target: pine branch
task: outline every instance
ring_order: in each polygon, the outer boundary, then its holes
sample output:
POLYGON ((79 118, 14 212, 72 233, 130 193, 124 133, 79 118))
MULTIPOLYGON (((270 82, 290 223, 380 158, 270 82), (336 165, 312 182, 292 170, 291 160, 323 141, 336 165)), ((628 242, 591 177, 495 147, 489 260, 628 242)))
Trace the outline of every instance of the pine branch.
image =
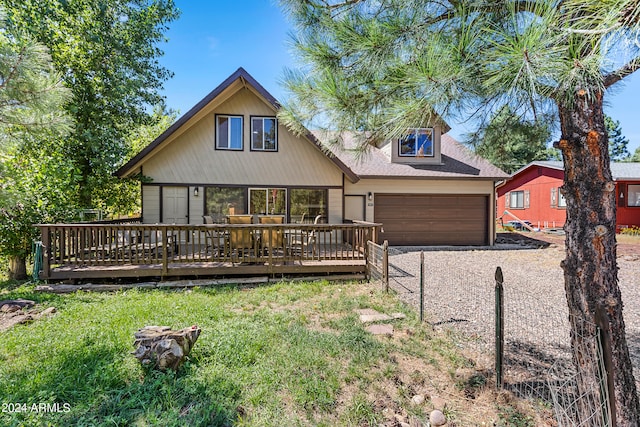
POLYGON ((628 76, 632 74, 640 68, 640 56, 638 56, 617 70, 603 77, 603 81, 605 88, 608 88, 619 81, 628 76))

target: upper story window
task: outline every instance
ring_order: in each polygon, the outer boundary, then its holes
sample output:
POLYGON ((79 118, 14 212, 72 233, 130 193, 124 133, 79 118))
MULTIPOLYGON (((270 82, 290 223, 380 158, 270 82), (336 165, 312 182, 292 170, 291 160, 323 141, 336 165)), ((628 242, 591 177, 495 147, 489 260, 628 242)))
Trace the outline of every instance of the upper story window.
POLYGON ((413 128, 408 130, 407 134, 404 137, 400 138, 399 145, 399 156, 406 157, 433 157, 434 155, 433 128, 413 128))
POLYGON ((278 147, 277 142, 277 121, 275 117, 251 117, 251 150, 258 151, 277 151, 278 147))
POLYGON ((243 116, 220 115, 216 115, 216 149, 237 150, 243 150, 243 116))

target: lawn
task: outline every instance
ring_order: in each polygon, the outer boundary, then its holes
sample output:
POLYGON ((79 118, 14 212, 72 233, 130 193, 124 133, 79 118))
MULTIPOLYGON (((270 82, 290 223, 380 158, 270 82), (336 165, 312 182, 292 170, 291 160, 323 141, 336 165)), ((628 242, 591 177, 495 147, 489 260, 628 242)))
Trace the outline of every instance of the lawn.
POLYGON ((484 388, 471 402, 465 389, 477 375, 470 360, 462 356, 449 336, 433 332, 427 323, 421 325, 413 312, 390 294, 381 293, 377 287, 363 282, 286 282, 252 288, 235 287, 199 288, 185 291, 139 290, 111 293, 77 293, 65 296, 34 293, 32 285, 14 286, 0 285, 0 299, 27 298, 36 300, 41 308, 56 306, 57 314, 0 333, 0 425, 21 426, 75 425, 90 426, 358 426, 397 425, 395 416, 415 416, 426 422, 436 395, 448 402, 445 411, 451 425, 535 425, 533 409, 505 394, 492 391, 483 381, 472 386, 484 388), (203 330, 189 358, 176 374, 145 371, 131 354, 134 332, 144 325, 167 325, 176 329, 196 324, 203 330), (402 312, 408 317, 394 321, 394 337, 376 337, 366 332, 354 309, 372 308, 385 313, 402 312), (415 394, 427 395, 423 404, 411 403, 415 394), (49 410, 33 410, 32 405, 48 404, 49 410), (15 412, 16 406, 27 411, 15 412))

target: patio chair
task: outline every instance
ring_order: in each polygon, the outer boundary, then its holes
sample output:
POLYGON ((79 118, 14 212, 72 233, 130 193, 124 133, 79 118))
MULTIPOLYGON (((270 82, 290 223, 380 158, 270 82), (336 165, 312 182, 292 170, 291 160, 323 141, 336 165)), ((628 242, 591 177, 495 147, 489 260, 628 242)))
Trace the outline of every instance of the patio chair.
MULTIPOLYGON (((270 251, 273 253, 273 249, 284 249, 284 235, 282 229, 274 229, 270 228, 261 230, 260 244, 262 251, 270 251)), ((284 224, 284 216, 260 216, 259 220, 261 224, 284 224)))
MULTIPOLYGON (((253 243, 252 230, 248 228, 231 228, 229 232, 229 253, 230 257, 234 253, 238 256, 243 256, 253 248, 253 243)), ((228 220, 229 224, 251 224, 253 216, 251 215, 228 215, 228 220)))
MULTIPOLYGON (((290 244, 290 250, 293 256, 297 256, 296 255, 300 256, 311 253, 312 258, 316 258, 316 254, 319 259, 319 252, 317 246, 317 230, 313 229, 305 235, 301 233, 296 235, 290 244)), ((323 215, 317 215, 314 220, 313 225, 318 225, 323 215)))
MULTIPOLYGON (((316 231, 315 229, 310 232, 307 243, 307 247, 311 247, 312 255, 312 257, 314 257, 317 252, 319 258, 319 253, 317 249, 317 229, 316 231)), ((322 217, 322 215, 317 215, 314 219, 313 225, 318 225, 322 217)))

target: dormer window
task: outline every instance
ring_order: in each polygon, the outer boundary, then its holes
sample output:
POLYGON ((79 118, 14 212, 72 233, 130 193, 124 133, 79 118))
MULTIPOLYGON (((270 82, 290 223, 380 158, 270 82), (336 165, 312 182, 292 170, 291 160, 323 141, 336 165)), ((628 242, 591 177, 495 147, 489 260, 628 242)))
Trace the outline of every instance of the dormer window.
POLYGON ((410 128, 406 135, 400 138, 398 146, 398 153, 400 157, 414 157, 418 158, 423 157, 434 157, 434 133, 433 128, 410 128))

